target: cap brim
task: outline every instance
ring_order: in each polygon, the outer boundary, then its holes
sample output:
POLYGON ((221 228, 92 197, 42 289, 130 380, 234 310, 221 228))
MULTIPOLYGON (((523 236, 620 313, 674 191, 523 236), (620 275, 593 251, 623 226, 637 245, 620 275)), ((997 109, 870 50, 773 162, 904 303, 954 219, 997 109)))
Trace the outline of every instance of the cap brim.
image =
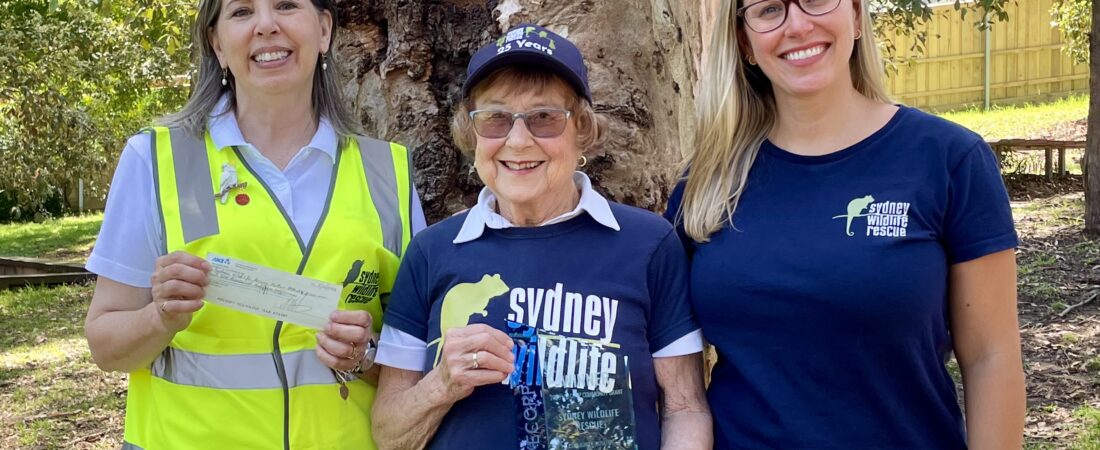
POLYGON ((472 73, 467 79, 462 88, 462 98, 468 97, 471 91, 475 86, 494 72, 509 65, 537 65, 547 69, 566 80, 574 89, 577 93, 591 102, 591 96, 580 77, 562 62, 535 49, 515 49, 495 57, 472 73))

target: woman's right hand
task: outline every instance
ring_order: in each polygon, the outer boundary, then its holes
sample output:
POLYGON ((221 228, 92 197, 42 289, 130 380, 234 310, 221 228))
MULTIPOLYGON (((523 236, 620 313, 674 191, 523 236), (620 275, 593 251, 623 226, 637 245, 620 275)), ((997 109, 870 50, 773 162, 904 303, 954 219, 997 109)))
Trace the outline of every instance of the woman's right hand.
POLYGON ((484 324, 476 324, 449 329, 442 343, 443 348, 439 364, 432 370, 437 372, 442 383, 452 401, 456 402, 470 395, 475 387, 492 384, 499 384, 511 374, 514 368, 513 341, 505 333, 484 324))
POLYGON ((159 318, 165 329, 173 333, 183 330, 189 325, 193 313, 202 307, 208 280, 207 274, 211 269, 210 263, 203 259, 183 251, 178 251, 157 258, 154 273, 151 279, 153 307, 155 307, 159 318))

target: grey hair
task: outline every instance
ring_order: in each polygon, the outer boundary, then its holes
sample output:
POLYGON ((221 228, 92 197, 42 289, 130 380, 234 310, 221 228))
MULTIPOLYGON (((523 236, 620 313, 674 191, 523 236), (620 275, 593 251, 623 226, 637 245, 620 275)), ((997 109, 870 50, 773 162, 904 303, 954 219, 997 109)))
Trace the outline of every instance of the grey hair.
MULTIPOLYGON (((223 95, 227 95, 229 100, 227 112, 236 110, 237 102, 232 73, 226 73, 227 85, 222 85, 223 72, 209 39, 209 33, 217 24, 223 0, 200 0, 197 14, 191 28, 191 41, 197 48, 193 55, 195 76, 190 97, 181 110, 160 119, 158 123, 165 126, 179 127, 192 134, 199 135, 205 132, 208 120, 223 95)), ((323 58, 319 58, 314 71, 311 102, 314 119, 325 116, 338 136, 361 134, 361 128, 348 108, 339 88, 342 84, 333 46, 335 41, 337 16, 334 0, 310 0, 314 7, 331 15, 333 24, 330 48, 323 58), (321 65, 327 61, 328 70, 322 70, 321 65)))

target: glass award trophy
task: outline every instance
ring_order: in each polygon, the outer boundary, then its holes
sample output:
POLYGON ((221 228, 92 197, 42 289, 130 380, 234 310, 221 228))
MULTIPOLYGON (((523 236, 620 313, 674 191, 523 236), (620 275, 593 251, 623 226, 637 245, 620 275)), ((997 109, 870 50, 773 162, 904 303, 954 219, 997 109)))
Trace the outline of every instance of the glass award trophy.
POLYGON ((521 449, 574 450, 631 450, 636 449, 632 391, 628 357, 621 354, 617 345, 604 343, 596 340, 541 333, 524 325, 508 323, 515 343, 516 370, 513 374, 511 383, 517 407, 517 427, 526 431, 537 429, 528 418, 543 421, 543 433, 533 438, 543 443, 537 447, 523 447, 525 433, 520 433, 521 449), (533 387, 538 387, 538 415, 530 408, 534 402, 533 387), (530 354, 532 345, 536 354, 533 359, 530 354), (531 375, 531 368, 536 367, 536 373, 531 375), (523 335, 523 343, 516 335, 523 335))
POLYGON ((515 369, 507 381, 512 390, 515 410, 518 441, 518 450, 547 450, 546 423, 542 390, 542 374, 539 362, 538 351, 539 336, 534 328, 523 324, 508 321, 507 330, 514 343, 515 369))

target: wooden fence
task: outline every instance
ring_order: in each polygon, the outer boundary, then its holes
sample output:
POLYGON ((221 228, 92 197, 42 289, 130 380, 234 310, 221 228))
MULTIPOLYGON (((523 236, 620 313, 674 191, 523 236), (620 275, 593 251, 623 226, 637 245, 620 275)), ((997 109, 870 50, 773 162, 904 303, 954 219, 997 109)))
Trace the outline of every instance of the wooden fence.
MULTIPOLYGON (((1020 0, 1006 5, 1009 21, 994 23, 987 37, 973 25, 977 17, 969 13, 964 20, 952 5, 934 6, 934 18, 927 26, 929 37, 924 54, 917 57, 914 63, 897 65, 897 72, 888 75, 888 89, 897 100, 908 105, 929 109, 942 110, 983 104, 985 100, 985 72, 988 41, 989 75, 989 100, 991 104, 1004 104, 1046 100, 1074 93, 1088 92, 1088 65, 1074 63, 1061 49, 1063 40, 1058 30, 1050 25, 1052 0, 1020 0)), ((899 50, 899 57, 911 56, 906 38, 893 38, 899 50)))

